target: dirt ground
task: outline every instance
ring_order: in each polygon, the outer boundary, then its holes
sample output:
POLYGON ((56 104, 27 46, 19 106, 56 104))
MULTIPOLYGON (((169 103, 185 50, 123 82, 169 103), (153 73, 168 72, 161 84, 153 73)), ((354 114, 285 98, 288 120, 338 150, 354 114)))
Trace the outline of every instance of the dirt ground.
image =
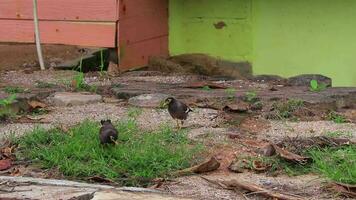
MULTIPOLYGON (((304 138, 325 135, 331 132, 348 132, 350 139, 356 139, 355 104, 352 100, 356 97, 356 88, 332 89, 328 92, 318 94, 305 92, 305 88, 298 88, 279 86, 273 83, 244 80, 209 80, 209 77, 176 74, 166 75, 159 72, 132 72, 116 77, 103 76, 98 73, 87 74, 85 79, 87 83, 98 87, 98 93, 104 97, 103 102, 78 106, 64 107, 53 106, 47 99, 55 92, 67 89, 62 87, 54 88, 38 88, 36 81, 40 80, 47 83, 60 84, 65 80, 70 80, 75 76, 75 72, 69 71, 36 71, 28 73, 22 70, 23 63, 31 63, 35 61, 34 46, 24 48, 20 46, 8 46, 8 51, 2 52, 1 47, 0 69, 8 72, 1 72, 0 79, 0 88, 10 85, 23 87, 36 92, 31 92, 35 95, 27 98, 34 98, 49 105, 48 112, 29 120, 23 120, 19 119, 0 124, 0 137, 4 140, 6 136, 14 133, 19 136, 38 126, 46 128, 59 127, 69 127, 87 119, 94 120, 108 119, 119 120, 126 117, 129 109, 128 98, 140 94, 158 92, 177 96, 193 107, 194 111, 189 117, 184 127, 188 130, 190 139, 196 141, 202 141, 207 147, 209 156, 215 156, 221 164, 218 170, 205 174, 182 177, 165 182, 157 188, 177 196, 198 199, 267 199, 257 194, 247 194, 240 190, 228 190, 206 180, 224 181, 233 180, 247 181, 273 191, 286 193, 300 196, 304 199, 325 199, 336 198, 333 193, 325 190, 325 179, 314 174, 298 176, 288 176, 284 174, 273 176, 267 173, 256 173, 252 171, 246 171, 242 173, 235 173, 228 170, 230 163, 238 156, 244 154, 253 154, 268 141, 276 143, 281 141, 288 137, 304 138), (273 100, 282 101, 283 97, 288 97, 289 94, 304 98, 308 102, 317 102, 307 107, 313 115, 313 119, 304 117, 294 121, 270 119, 266 116, 273 100), (236 88, 237 100, 247 91, 254 89, 262 100, 264 107, 260 109, 254 110, 251 105, 239 104, 231 105, 228 110, 224 109, 230 101, 226 89, 231 87, 236 88), (347 123, 335 123, 326 119, 320 112, 324 114, 331 109, 346 115, 347 123), (206 81, 220 86, 223 88, 205 90, 191 86, 206 81), (19 59, 15 55, 19 48, 24 49, 23 54, 29 56, 19 59), (339 94, 344 98, 341 106, 339 99, 332 99, 339 94), (315 104, 322 106, 315 110, 315 104), (272 94, 272 88, 278 92, 272 94), (330 97, 329 92, 335 96, 330 97)), ((142 113, 138 118, 138 123, 142 129, 155 129, 163 123, 175 124, 165 109, 153 108, 142 108, 142 113)), ((76 56, 77 48, 63 47, 57 49, 45 50, 46 56, 51 56, 51 51, 60 52, 60 56, 71 58, 76 56)), ((49 174, 35 173, 29 168, 19 168, 19 174, 24 176, 45 177, 49 174)), ((57 53, 53 58, 59 57, 57 53)))
MULTIPOLYGON (((21 70, 33 70, 39 68, 38 60, 36 48, 34 44, 0 44, 0 72, 4 71, 21 70)), ((77 58, 81 55, 80 48, 75 46, 59 45, 43 45, 42 49, 46 66, 50 67, 50 66, 66 60, 69 60, 77 58)))

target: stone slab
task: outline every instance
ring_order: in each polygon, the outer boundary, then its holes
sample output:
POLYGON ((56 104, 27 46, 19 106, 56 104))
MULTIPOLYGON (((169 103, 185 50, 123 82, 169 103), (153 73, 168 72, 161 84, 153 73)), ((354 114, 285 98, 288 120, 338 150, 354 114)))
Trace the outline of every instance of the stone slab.
POLYGON ((165 99, 169 97, 169 95, 160 93, 155 93, 151 94, 144 94, 133 97, 129 99, 128 103, 133 106, 141 107, 146 108, 157 108, 161 106, 162 102, 164 102, 165 99))
POLYGON ((88 104, 97 103, 102 101, 102 96, 95 94, 78 93, 66 92, 56 92, 50 99, 50 101, 53 105, 58 106, 68 106, 83 105, 88 104))

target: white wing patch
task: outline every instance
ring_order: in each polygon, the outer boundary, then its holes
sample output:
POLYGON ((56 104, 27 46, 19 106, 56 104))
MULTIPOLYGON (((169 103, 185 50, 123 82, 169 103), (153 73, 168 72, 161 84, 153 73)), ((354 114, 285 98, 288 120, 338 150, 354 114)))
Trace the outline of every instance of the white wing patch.
POLYGON ((184 112, 186 113, 190 113, 188 112, 192 111, 192 109, 188 107, 186 111, 184 112))

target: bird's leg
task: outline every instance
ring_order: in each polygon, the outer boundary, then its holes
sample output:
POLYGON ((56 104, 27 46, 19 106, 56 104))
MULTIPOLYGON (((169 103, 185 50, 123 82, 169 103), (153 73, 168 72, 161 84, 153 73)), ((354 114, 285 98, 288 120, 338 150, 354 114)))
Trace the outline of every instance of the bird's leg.
POLYGON ((181 127, 183 127, 184 121, 184 120, 179 121, 181 122, 181 127))
POLYGON ((177 120, 176 118, 177 129, 180 129, 179 122, 178 118, 177 120))

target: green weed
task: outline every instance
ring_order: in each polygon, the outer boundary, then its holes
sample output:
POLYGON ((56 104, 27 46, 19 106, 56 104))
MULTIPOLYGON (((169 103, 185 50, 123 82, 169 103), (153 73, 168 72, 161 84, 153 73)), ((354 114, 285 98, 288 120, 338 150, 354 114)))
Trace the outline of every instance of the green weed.
POLYGON ((329 112, 329 113, 327 117, 327 119, 336 123, 346 123, 347 119, 346 121, 346 118, 339 114, 333 111, 329 112))
POLYGON ((257 98, 257 93, 254 91, 249 91, 245 93, 244 100, 247 102, 251 103, 255 103, 255 102, 259 101, 258 96, 257 98))
POLYGON ((312 170, 318 173, 331 180, 343 183, 352 184, 356 184, 356 145, 352 146, 348 146, 339 148, 330 148, 318 149, 316 148, 309 151, 308 154, 312 157, 313 162, 311 166, 312 170))
POLYGON ((170 127, 164 126, 158 130, 150 132, 141 131, 134 120, 120 121, 117 126, 119 133, 118 145, 104 147, 98 142, 99 123, 87 121, 80 124, 70 130, 69 133, 64 133, 58 129, 46 130, 37 128, 22 137, 13 140, 13 143, 18 145, 18 149, 17 158, 21 159, 32 160, 41 167, 45 169, 50 169, 54 168, 58 169, 66 176, 80 178, 86 178, 94 176, 100 176, 128 186, 146 186, 150 180, 159 177, 164 177, 169 176, 170 172, 188 167, 197 154, 202 150, 200 145, 194 145, 190 144, 185 132, 174 132, 170 127))
POLYGON ((130 118, 135 119, 141 115, 143 111, 141 108, 137 107, 129 107, 127 112, 127 116, 130 118))
POLYGON ((272 109, 277 113, 275 113, 277 118, 282 120, 283 119, 291 118, 293 116, 293 112, 303 107, 304 106, 304 102, 302 100, 292 99, 291 99, 286 102, 276 102, 272 105, 272 109))
POLYGON ((310 83, 310 91, 317 92, 318 92, 322 91, 326 89, 327 85, 324 83, 319 84, 317 80, 311 80, 310 83))
POLYGON ((84 73, 80 72, 74 77, 74 78, 72 82, 73 83, 72 87, 73 86, 75 91, 86 91, 90 92, 95 93, 97 92, 97 88, 96 86, 92 86, 86 83, 85 84, 84 73))
POLYGON ((201 90, 207 91, 211 91, 212 90, 209 86, 205 86, 201 88, 203 89, 201 90))
POLYGON ((0 118, 1 120, 5 120, 14 116, 14 114, 10 106, 15 100, 16 100, 17 96, 16 94, 13 94, 4 99, 0 99, 0 118))
POLYGON ((230 88, 232 87, 225 89, 225 93, 227 94, 228 98, 228 99, 232 100, 236 98, 236 89, 234 88, 230 88))
POLYGON ((336 132, 328 132, 327 131, 326 136, 335 138, 336 137, 344 137, 351 138, 353 134, 350 132, 334 131, 336 132))
POLYGON ((27 91, 29 91, 25 89, 20 87, 14 86, 16 87, 8 86, 4 88, 4 91, 9 94, 12 94, 23 93, 27 91))

